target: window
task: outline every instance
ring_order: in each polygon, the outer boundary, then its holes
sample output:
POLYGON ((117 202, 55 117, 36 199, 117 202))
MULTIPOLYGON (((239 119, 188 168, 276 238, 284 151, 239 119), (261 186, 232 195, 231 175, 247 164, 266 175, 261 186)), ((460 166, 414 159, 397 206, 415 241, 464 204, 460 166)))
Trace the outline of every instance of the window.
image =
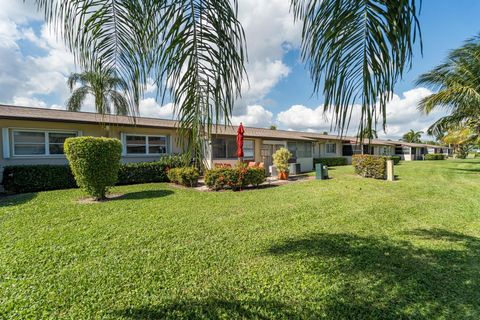
POLYGON ((326 146, 326 153, 329 154, 336 154, 336 144, 334 143, 327 143, 326 146))
MULTIPOLYGON (((236 138, 212 138, 212 155, 213 159, 237 159, 237 149, 236 138)), ((254 140, 244 140, 244 146, 243 144, 244 154, 244 160, 254 160, 254 140)))
POLYGON ((254 140, 244 140, 244 146, 243 144, 244 154, 244 159, 249 160, 254 160, 254 140))
POLYGON ((288 142, 287 145, 288 150, 293 154, 293 158, 307 158, 312 157, 312 144, 309 142, 288 142))
POLYGON ((45 131, 21 130, 13 130, 13 155, 18 156, 52 155, 64 155, 64 143, 66 138, 78 136, 76 132, 67 132, 45 131))
POLYGON ((159 136, 137 135, 131 135, 129 134, 125 136, 125 144, 126 154, 137 155, 147 155, 167 154, 167 136, 159 136))

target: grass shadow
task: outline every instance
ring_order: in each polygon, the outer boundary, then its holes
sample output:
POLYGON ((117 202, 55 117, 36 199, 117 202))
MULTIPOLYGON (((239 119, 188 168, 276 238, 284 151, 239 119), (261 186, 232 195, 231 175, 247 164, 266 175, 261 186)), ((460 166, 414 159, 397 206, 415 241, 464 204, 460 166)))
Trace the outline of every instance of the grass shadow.
POLYGON ((443 318, 448 319, 479 319, 480 313, 480 239, 440 229, 433 230, 413 230, 408 234, 427 242, 425 247, 414 246, 408 241, 394 241, 387 238, 375 237, 365 237, 348 234, 334 234, 322 233, 312 234, 304 238, 287 240, 270 248, 268 253, 286 259, 291 259, 298 263, 307 264, 310 271, 322 279, 328 278, 335 283, 325 307, 325 313, 339 319, 410 319, 414 318, 421 319, 443 318), (442 247, 432 246, 430 241, 442 241, 442 247))
POLYGON ((150 306, 141 308, 131 308, 115 312, 113 316, 132 319, 211 319, 213 320, 226 319, 304 319, 308 318, 312 319, 316 318, 315 313, 305 308, 297 308, 276 301, 258 300, 243 300, 211 298, 197 300, 185 300, 173 301, 154 307, 150 306))
POLYGON ((170 190, 144 190, 146 191, 131 192, 123 195, 118 199, 121 200, 139 200, 148 199, 159 198, 174 194, 174 191, 170 190))
POLYGON ((22 193, 24 194, 8 195, 0 195, 0 207, 4 207, 20 205, 28 202, 37 197, 37 193, 22 193))

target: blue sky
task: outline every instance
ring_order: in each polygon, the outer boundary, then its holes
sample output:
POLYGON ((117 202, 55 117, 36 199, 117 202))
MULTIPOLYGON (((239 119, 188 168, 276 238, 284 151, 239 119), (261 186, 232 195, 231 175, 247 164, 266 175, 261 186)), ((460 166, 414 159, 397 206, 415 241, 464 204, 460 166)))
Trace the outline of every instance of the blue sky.
MULTIPOLYGON (((480 32, 480 0, 423 0, 420 20, 423 39, 423 57, 418 45, 415 51, 412 67, 404 76, 403 80, 396 86, 395 92, 399 94, 405 91, 415 88, 415 79, 421 74, 431 69, 443 61, 450 50, 460 46, 467 39, 480 32)), ((291 74, 283 80, 265 97, 278 103, 272 103, 271 110, 279 110, 293 104, 302 103, 313 107, 323 102, 322 97, 310 97, 313 88, 306 69, 299 59, 299 50, 292 50, 285 55, 284 60, 292 69, 291 74)))
MULTIPOLYGON (((329 115, 322 115, 322 97, 312 97, 312 85, 305 67, 299 59, 300 26, 293 24, 287 0, 240 0, 240 18, 246 32, 249 51, 249 64, 247 68, 250 80, 250 87, 244 86, 243 97, 236 105, 232 122, 256 126, 267 126, 274 124, 281 128, 299 130, 330 131, 329 115)), ((66 76, 75 69, 72 56, 46 27, 41 16, 35 11, 31 0, 24 3, 20 0, 0 0, 0 60, 0 102, 37 107, 62 108, 69 93, 65 84, 66 76)), ((416 88, 414 81, 418 76, 444 60, 449 50, 458 47, 467 39, 480 31, 478 15, 480 11, 480 0, 424 0, 420 17, 424 46, 423 57, 417 45, 412 67, 396 87, 394 99, 388 106, 387 132, 380 134, 386 137, 397 138, 410 129, 424 130, 443 113, 437 112, 428 116, 421 116, 416 109, 417 101, 431 93, 427 88, 416 88)), ((141 103, 140 112, 145 116, 168 118, 173 116, 171 104, 161 105, 148 94, 141 103)), ((94 109, 91 99, 85 107, 86 112, 94 109)))

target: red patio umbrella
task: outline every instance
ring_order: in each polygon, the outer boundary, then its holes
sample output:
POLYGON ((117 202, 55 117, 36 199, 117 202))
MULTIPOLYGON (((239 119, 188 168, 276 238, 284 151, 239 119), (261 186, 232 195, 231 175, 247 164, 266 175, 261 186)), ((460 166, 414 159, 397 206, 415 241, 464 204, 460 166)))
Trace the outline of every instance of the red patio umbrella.
POLYGON ((236 142, 237 144, 237 155, 240 161, 242 161, 244 156, 243 146, 244 134, 244 128, 242 123, 241 122, 239 128, 238 126, 236 142))

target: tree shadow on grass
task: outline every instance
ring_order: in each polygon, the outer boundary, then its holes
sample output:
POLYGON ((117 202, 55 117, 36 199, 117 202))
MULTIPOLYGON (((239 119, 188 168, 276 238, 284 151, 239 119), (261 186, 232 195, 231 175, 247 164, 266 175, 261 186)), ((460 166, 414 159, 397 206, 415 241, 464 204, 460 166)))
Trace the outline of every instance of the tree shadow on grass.
POLYGON ((425 242, 425 246, 415 246, 407 241, 398 241, 377 237, 365 237, 348 234, 334 234, 318 233, 299 239, 291 239, 270 248, 268 253, 308 265, 309 269, 321 279, 326 277, 333 281, 332 292, 325 303, 325 314, 340 319, 432 319, 436 318, 455 319, 480 319, 480 239, 462 234, 439 229, 433 230, 413 230, 408 234, 425 242))
POLYGON ((478 168, 450 168, 450 170, 455 171, 466 174, 476 174, 480 173, 480 167, 478 168))
POLYGON ((225 319, 305 319, 307 318, 312 319, 318 318, 313 311, 303 308, 296 308, 276 301, 256 300, 243 300, 241 301, 233 299, 206 298, 201 300, 186 300, 172 301, 156 307, 132 308, 115 312, 115 316, 131 319, 210 319, 214 320, 225 319))
POLYGON ((118 199, 125 200, 138 200, 149 199, 165 197, 174 193, 174 191, 170 190, 144 190, 146 191, 131 192, 123 195, 118 199))
POLYGON ((23 193, 25 194, 7 195, 0 195, 0 207, 4 207, 20 205, 28 202, 32 200, 37 197, 37 193, 23 193))

